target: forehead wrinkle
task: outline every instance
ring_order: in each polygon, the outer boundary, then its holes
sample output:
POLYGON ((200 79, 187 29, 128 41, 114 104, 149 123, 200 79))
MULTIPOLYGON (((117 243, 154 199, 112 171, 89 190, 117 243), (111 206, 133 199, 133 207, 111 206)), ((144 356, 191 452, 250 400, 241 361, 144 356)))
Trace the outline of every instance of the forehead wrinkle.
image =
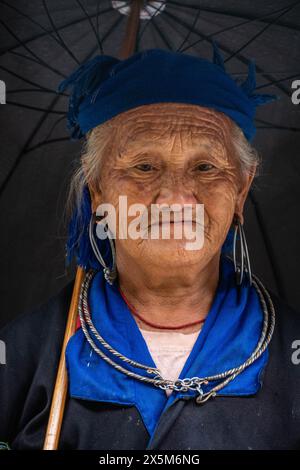
MULTIPOLYGON (((185 151, 187 147, 192 147, 196 150, 200 147, 206 147, 211 152, 216 155, 225 153, 226 146, 223 139, 210 128, 205 127, 200 134, 199 130, 196 132, 190 132, 190 128, 177 130, 175 129, 159 129, 158 133, 149 132, 141 134, 139 145, 143 149, 154 150, 157 154, 162 149, 175 153, 176 148, 179 148, 185 151), (159 140, 159 146, 157 143, 159 140)), ((119 154, 129 153, 132 151, 137 152, 136 140, 131 140, 130 135, 123 134, 123 139, 119 140, 118 150, 119 154)))
POLYGON ((162 126, 161 124, 174 127, 172 128, 200 128, 207 125, 217 129, 221 128, 225 130, 228 126, 226 120, 213 113, 210 117, 204 116, 203 115, 199 116, 189 114, 185 116, 181 113, 164 113, 163 115, 157 113, 153 113, 149 115, 139 115, 132 119, 127 119, 123 124, 122 121, 120 127, 127 131, 136 128, 137 126, 148 129, 156 129, 162 126))
POLYGON ((153 138, 164 136, 167 132, 171 133, 177 131, 186 131, 189 133, 199 134, 208 129, 213 130, 217 135, 225 140, 229 129, 228 123, 217 116, 213 114, 213 119, 208 119, 204 116, 199 117, 187 115, 187 119, 179 113, 165 114, 162 116, 153 113, 147 116, 138 116, 138 118, 131 121, 127 121, 119 127, 120 135, 120 140, 128 140, 144 134, 151 134, 153 138))
POLYGON ((114 123, 118 123, 118 121, 123 120, 127 121, 132 119, 135 120, 137 116, 146 116, 160 115, 163 109, 164 115, 172 115, 180 116, 178 115, 187 116, 205 114, 212 115, 220 118, 223 117, 228 117, 220 112, 208 107, 198 105, 183 103, 170 102, 168 103, 156 103, 144 105, 139 106, 121 113, 113 118, 114 123))
POLYGON ((116 122, 124 120, 127 121, 132 119, 136 120, 137 116, 146 116, 160 115, 163 109, 164 115, 172 115, 180 116, 189 117, 193 114, 193 119, 197 115, 201 114, 205 114, 214 116, 218 118, 227 117, 227 116, 220 112, 213 109, 198 105, 183 103, 179 103, 170 102, 166 103, 155 103, 146 105, 142 105, 132 109, 126 111, 116 116, 112 120, 116 122))
POLYGON ((117 127, 118 139, 116 139, 122 152, 126 151, 130 151, 131 144, 135 145, 139 144, 144 147, 148 147, 154 142, 157 146, 157 141, 159 141, 159 146, 166 147, 170 147, 170 137, 172 137, 171 146, 173 147, 176 141, 176 133, 180 132, 180 140, 185 143, 188 140, 195 141, 209 138, 213 145, 210 147, 217 152, 217 147, 221 146, 222 152, 226 154, 225 147, 227 151, 230 146, 230 131, 231 121, 227 116, 208 108, 192 107, 195 112, 191 112, 189 105, 183 107, 179 105, 180 111, 178 112, 177 106, 173 109, 163 106, 156 106, 150 109, 152 105, 133 109, 117 116, 119 124, 117 127), (214 144, 219 141, 219 146, 214 144), (162 115, 162 108, 165 108, 162 115))

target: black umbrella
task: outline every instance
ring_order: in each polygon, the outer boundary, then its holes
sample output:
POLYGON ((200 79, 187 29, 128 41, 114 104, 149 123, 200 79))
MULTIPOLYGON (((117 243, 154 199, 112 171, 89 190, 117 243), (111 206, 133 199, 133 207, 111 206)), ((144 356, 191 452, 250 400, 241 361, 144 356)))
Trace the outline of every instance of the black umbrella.
POLYGON ((300 78, 299 50, 300 46, 300 1, 230 1, 162 0, 138 2, 103 0, 34 0, 30 2, 23 0, 0 0, 1 17, 0 79, 4 81, 7 89, 6 104, 1 106, 1 136, 2 150, 0 184, 3 227, 1 245, 2 275, 2 323, 35 304, 43 301, 62 287, 75 272, 66 273, 64 265, 65 230, 62 223, 66 193, 71 173, 78 163, 82 143, 69 141, 66 125, 67 94, 57 94, 58 84, 81 63, 97 54, 121 55, 127 52, 122 45, 125 34, 134 41, 134 50, 141 50, 157 47, 170 49, 208 58, 212 55, 211 43, 215 39, 224 57, 226 69, 238 80, 245 80, 249 58, 256 58, 258 90, 278 94, 281 99, 258 110, 256 146, 260 151, 263 163, 262 172, 251 190, 246 207, 245 226, 253 270, 269 288, 278 293, 292 305, 300 309, 300 295, 297 284, 297 272, 299 260, 298 240, 300 235, 300 225, 297 219, 300 202, 299 176, 300 162, 297 151, 300 147, 300 131, 299 108, 291 100, 293 81, 300 78), (141 3, 139 26, 136 39, 133 31, 132 8, 141 3), (20 293, 16 297, 16 285, 20 293))

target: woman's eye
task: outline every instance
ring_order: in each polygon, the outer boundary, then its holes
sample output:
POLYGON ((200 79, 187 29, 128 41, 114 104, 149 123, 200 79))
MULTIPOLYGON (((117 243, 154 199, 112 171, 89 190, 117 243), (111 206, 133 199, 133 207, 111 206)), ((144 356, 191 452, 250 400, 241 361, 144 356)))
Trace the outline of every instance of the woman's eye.
POLYGON ((196 169, 200 171, 205 172, 210 170, 216 167, 212 164, 208 163, 203 163, 198 165, 197 165, 196 169))
POLYGON ((154 168, 151 164, 145 163, 141 164, 139 164, 135 166, 135 168, 144 172, 147 172, 153 170, 154 168))

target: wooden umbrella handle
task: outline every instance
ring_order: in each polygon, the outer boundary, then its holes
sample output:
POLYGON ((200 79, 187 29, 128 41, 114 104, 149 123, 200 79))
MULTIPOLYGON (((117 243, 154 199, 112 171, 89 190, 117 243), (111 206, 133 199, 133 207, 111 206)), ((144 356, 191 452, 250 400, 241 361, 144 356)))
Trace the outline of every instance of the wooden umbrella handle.
POLYGON ((66 367, 65 354, 66 347, 69 340, 75 332, 78 313, 78 306, 80 290, 84 276, 84 272, 83 268, 79 267, 77 269, 71 302, 69 310, 66 328, 59 364, 51 406, 43 450, 57 450, 63 417, 68 387, 68 379, 66 367))
MULTIPOLYGON (((73 292, 68 317, 58 370, 51 406, 48 424, 44 443, 43 450, 57 450, 58 446, 68 387, 68 379, 65 360, 65 352, 68 341, 75 332, 76 326, 80 289, 84 276, 84 270, 79 266, 77 270, 73 292)), ((139 22, 140 12, 143 3, 142 0, 131 0, 131 11, 128 20, 126 31, 125 39, 119 56, 124 59, 130 56, 134 51, 136 43, 139 22)))

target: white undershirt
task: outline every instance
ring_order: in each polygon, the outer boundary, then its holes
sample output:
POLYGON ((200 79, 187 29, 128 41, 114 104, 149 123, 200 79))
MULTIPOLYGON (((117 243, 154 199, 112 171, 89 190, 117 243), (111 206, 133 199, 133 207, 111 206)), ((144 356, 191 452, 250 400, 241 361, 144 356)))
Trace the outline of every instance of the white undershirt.
MULTIPOLYGON (((152 331, 140 329, 146 343, 149 351, 157 368, 159 369, 164 379, 172 380, 176 380, 179 376, 201 330, 201 326, 198 331, 192 333, 186 334, 178 332, 152 331)), ((165 390, 168 396, 173 392, 170 390, 165 390)))

